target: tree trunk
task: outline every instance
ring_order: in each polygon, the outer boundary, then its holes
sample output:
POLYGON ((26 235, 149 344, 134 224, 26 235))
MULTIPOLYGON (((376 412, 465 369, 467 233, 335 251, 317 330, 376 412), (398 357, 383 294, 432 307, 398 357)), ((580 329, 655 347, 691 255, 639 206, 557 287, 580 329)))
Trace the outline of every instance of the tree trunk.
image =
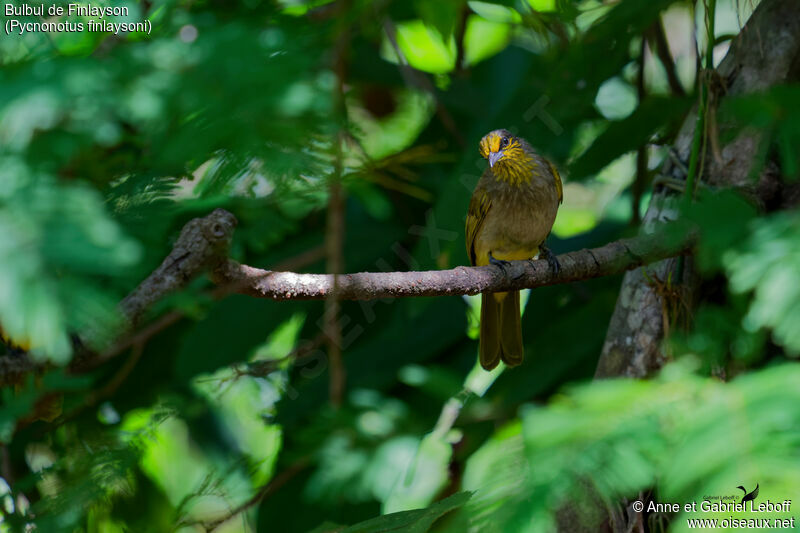
MULTIPOLYGON (((669 259, 626 273, 609 327, 596 372, 596 378, 618 376, 643 377, 660 368, 667 358, 661 346, 675 305, 669 298, 682 298, 681 304, 692 306, 696 284, 690 257, 679 270, 679 259, 669 259), (675 292, 679 277, 682 285, 679 295, 675 292), (672 280, 669 288, 666 280, 672 280)), ((712 117, 715 104, 724 98, 763 90, 773 85, 800 79, 800 3, 796 0, 763 0, 733 43, 728 53, 712 77, 709 103, 712 117)), ((720 123, 711 135, 738 133, 724 136, 734 139, 719 148, 718 161, 711 152, 712 141, 704 155, 706 172, 701 177, 705 183, 725 187, 739 187, 752 192, 764 208, 775 209, 792 202, 793 192, 783 187, 776 164, 767 164, 755 182, 748 176, 761 148, 761 134, 733 123, 720 123)), ((656 222, 675 218, 679 194, 663 188, 654 193, 643 222, 642 232, 646 234, 656 222)), ((688 161, 696 119, 696 111, 687 116, 673 146, 682 161, 688 161)), ((662 174, 685 180, 685 174, 669 159, 662 168, 662 174)))

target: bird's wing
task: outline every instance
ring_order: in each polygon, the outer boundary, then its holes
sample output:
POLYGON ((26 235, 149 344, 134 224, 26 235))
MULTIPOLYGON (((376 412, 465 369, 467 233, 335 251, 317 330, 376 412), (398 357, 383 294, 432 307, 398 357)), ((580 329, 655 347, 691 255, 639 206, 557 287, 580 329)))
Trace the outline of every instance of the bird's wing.
POLYGON ((751 495, 753 500, 758 496, 759 492, 759 486, 757 482, 757 485, 753 492, 749 495, 751 495))
POLYGON ((476 265, 476 259, 474 247, 476 238, 480 228, 484 221, 491 206, 491 200, 488 195, 486 190, 479 183, 472 196, 468 210, 465 227, 466 245, 466 249, 472 265, 476 265))
POLYGON ((560 175, 558 171, 552 163, 547 159, 546 162, 550 170, 554 177, 556 187, 558 195, 558 199, 559 203, 563 203, 563 186, 562 181, 560 175))

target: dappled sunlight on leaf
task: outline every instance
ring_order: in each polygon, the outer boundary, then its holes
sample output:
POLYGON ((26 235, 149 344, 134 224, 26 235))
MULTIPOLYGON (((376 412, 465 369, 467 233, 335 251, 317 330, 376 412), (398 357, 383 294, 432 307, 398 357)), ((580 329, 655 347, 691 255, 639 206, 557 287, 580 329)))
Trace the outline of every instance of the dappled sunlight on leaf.
POLYGON ((511 29, 509 25, 505 23, 489 21, 477 16, 471 16, 467 19, 467 23, 464 40, 465 58, 468 64, 473 65, 494 55, 504 49, 510 41, 511 35, 511 29))
MULTIPOLYGON (((426 72, 440 74, 448 72, 453 69, 455 63, 456 51, 455 43, 451 35, 446 41, 437 31, 429 27, 421 19, 397 24, 397 44, 407 62, 413 67, 426 72)), ((398 61, 396 53, 387 39, 383 44, 384 55, 386 59, 394 62, 398 61)))
POLYGON ((369 102, 369 95, 364 95, 360 101, 355 100, 349 103, 350 116, 357 131, 356 136, 367 155, 375 160, 406 149, 414 142, 422 129, 429 122, 434 110, 434 103, 431 97, 417 91, 392 91, 385 87, 386 98, 392 98, 395 107, 392 113, 378 119, 371 115, 367 106, 369 102))

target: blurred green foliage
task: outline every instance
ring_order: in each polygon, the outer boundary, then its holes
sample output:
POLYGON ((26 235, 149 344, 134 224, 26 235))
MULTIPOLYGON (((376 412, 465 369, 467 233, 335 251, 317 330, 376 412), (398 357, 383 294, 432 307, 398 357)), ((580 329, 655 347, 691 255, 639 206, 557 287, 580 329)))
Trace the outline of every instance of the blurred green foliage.
MULTIPOLYGON (((760 483, 763 496, 780 501, 798 491, 800 307, 800 221, 795 210, 764 215, 736 192, 700 189, 696 202, 680 212, 698 230, 699 302, 663 346, 674 362, 651 381, 590 382, 619 291, 620 276, 536 289, 523 299, 527 363, 511 372, 476 368, 478 299, 451 297, 341 303, 346 393, 338 409, 330 403, 323 302, 267 301, 240 296, 219 297, 205 278, 156 304, 146 322, 177 312, 183 317, 133 349, 76 377, 61 370, 77 352, 106 350, 121 332, 115 305, 162 261, 184 222, 222 206, 240 220, 230 255, 251 266, 322 273, 329 185, 339 179, 346 195, 343 255, 347 271, 424 270, 466 264, 462 229, 469 196, 486 163, 477 154, 477 140, 489 130, 504 126, 524 136, 564 172, 565 198, 549 244, 557 253, 601 245, 632 233, 636 182, 648 188, 695 97, 693 37, 703 9, 685 1, 513 0, 410 2, 296 0, 125 2, 129 21, 151 20, 153 34, 35 33, 0 38, 0 324, 10 341, 0 346, 11 361, 21 348, 52 368, 2 390, 0 411, 2 531, 186 531, 219 524, 218 531, 547 531, 566 514, 584 524, 599 518, 590 512, 648 492, 658 501, 688 501, 760 483), (636 88, 641 46, 660 17, 680 80, 690 97, 671 94, 664 67, 647 43, 643 84, 636 88), (644 144, 648 160, 637 174, 636 150, 644 144), (33 415, 55 409, 61 414, 51 423, 33 415)), ((797 176, 798 87, 787 85, 724 101, 719 115, 760 131, 763 145, 752 175, 773 159, 787 181, 797 176)), ((736 32, 758 2, 717 1, 717 34, 736 32)))
MULTIPOLYGON (((574 521, 567 529, 577 529, 579 525, 595 529, 597 508, 580 504, 597 500, 603 506, 615 506, 620 497, 630 497, 657 485, 656 502, 700 502, 709 495, 734 495, 742 479, 759 480, 761 497, 777 502, 797 488, 798 410, 787 406, 797 399, 799 377, 797 364, 777 365, 751 376, 741 377, 728 384, 693 375, 689 358, 666 367, 656 381, 611 380, 580 386, 555 397, 547 407, 531 406, 523 409, 520 420, 502 429, 466 462, 463 487, 476 492, 462 512, 480 531, 547 531, 556 528, 554 509, 574 512, 574 521)), ((697 513, 686 516, 727 518, 731 513, 697 513)), ((683 531, 686 523, 677 520, 671 530, 683 531)), ((731 515, 746 518, 746 512, 731 515)))

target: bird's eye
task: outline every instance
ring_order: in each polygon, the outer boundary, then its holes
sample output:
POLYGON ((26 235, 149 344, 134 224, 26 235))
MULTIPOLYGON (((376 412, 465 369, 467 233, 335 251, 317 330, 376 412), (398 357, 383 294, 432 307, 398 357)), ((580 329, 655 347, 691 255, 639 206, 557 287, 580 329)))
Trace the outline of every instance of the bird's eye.
POLYGON ((501 150, 505 148, 509 143, 509 138, 507 137, 502 137, 500 141, 499 148, 501 150))

